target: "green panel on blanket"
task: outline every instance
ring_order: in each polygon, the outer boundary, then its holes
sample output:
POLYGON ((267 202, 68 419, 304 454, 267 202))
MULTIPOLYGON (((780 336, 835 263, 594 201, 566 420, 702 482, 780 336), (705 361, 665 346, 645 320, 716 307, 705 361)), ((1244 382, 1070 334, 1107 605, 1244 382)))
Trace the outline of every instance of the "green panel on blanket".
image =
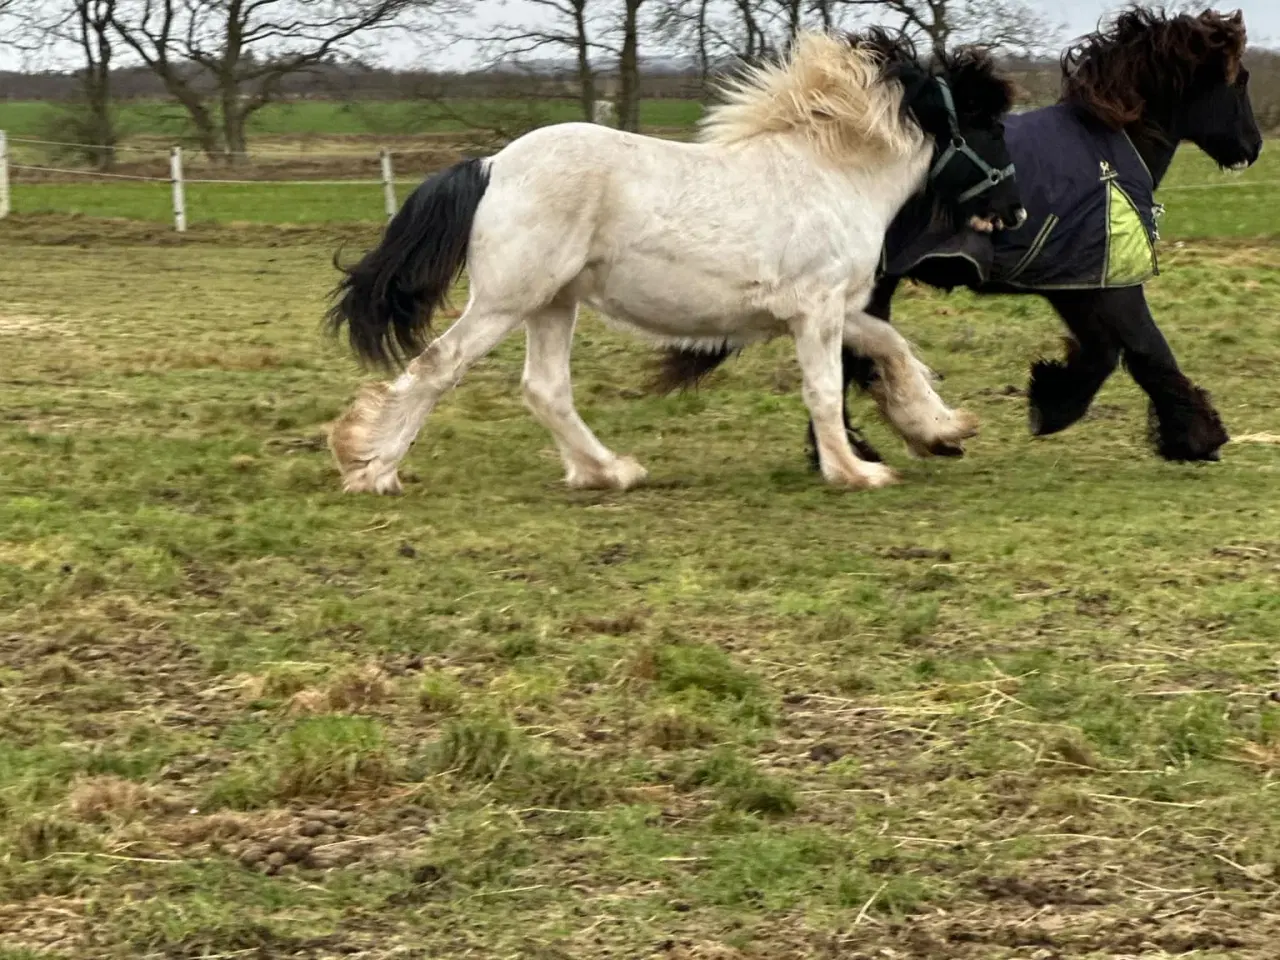
POLYGON ((1150 236, 1135 205, 1115 180, 1108 180, 1107 185, 1108 197, 1107 210, 1108 245, 1104 286, 1111 287, 1139 285, 1157 274, 1156 254, 1150 236))

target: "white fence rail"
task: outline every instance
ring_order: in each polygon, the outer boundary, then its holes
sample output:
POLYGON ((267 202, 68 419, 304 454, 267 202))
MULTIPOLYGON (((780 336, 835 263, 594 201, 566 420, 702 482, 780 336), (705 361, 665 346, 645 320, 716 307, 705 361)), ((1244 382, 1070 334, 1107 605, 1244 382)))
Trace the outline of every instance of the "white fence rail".
MULTIPOLYGON (((167 153, 168 176, 121 173, 60 165, 52 162, 17 162, 15 148, 69 150, 95 149, 79 144, 8 136, 0 130, 0 220, 12 213, 15 183, 10 174, 30 174, 77 178, 76 182, 129 182, 168 185, 172 202, 172 220, 175 231, 182 233, 187 230, 189 209, 186 187, 192 185, 355 187, 380 188, 385 216, 389 219, 394 216, 398 208, 392 151, 384 149, 377 156, 379 175, 378 179, 292 179, 213 177, 190 177, 186 175, 182 148, 174 145, 167 153)), ((372 160, 366 156, 350 153, 301 152, 292 154, 272 153, 261 155, 260 159, 272 161, 313 161, 319 159, 372 160)), ((163 151, 132 148, 113 148, 114 152, 146 158, 160 164, 166 155, 163 151)))

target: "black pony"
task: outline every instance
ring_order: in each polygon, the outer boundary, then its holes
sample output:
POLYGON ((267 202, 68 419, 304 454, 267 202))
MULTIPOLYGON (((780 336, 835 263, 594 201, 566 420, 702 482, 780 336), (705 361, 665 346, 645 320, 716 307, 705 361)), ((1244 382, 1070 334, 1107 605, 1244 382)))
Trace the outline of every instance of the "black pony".
MULTIPOLYGON (((1046 297, 1070 331, 1065 361, 1039 360, 1032 365, 1028 392, 1030 430, 1035 435, 1055 434, 1079 420, 1120 359, 1151 401, 1151 439, 1158 453, 1171 461, 1216 460, 1229 437, 1206 392, 1184 376, 1149 310, 1139 273, 1126 282, 1108 283, 1105 270, 1085 283, 1028 287, 1016 274, 1041 252, 1034 222, 1057 219, 1050 199, 1037 211, 1033 168, 1063 161, 1049 154, 1056 146, 1028 137, 1026 161, 1014 152, 1024 196, 1033 223, 995 240, 972 233, 933 234, 933 245, 907 252, 894 238, 920 234, 933 216, 931 199, 924 195, 903 209, 886 237, 886 268, 865 311, 889 321, 892 296, 904 277, 944 289, 966 286, 982 294, 1038 294, 1046 297), (1014 243, 1028 248, 1019 263, 1001 262, 1001 246, 1014 243)), ((1110 27, 1082 39, 1062 57, 1063 91, 1061 105, 1010 119, 1010 144, 1014 146, 1013 121, 1069 110, 1079 127, 1092 129, 1099 139, 1127 137, 1126 152, 1139 169, 1148 197, 1167 172, 1179 144, 1190 140, 1224 168, 1240 169, 1255 162, 1263 145, 1248 96, 1248 73, 1241 61, 1247 37, 1241 14, 1169 15, 1135 7, 1119 15, 1110 27)), ((730 349, 709 353, 668 349, 653 387, 660 391, 694 385, 735 352, 730 349)), ((843 359, 845 381, 866 389, 878 378, 874 363, 846 348, 843 359)), ((881 459, 851 426, 850 435, 864 459, 881 459)), ((1148 234, 1154 234, 1154 210, 1140 210, 1148 234)), ((1111 246, 1100 230, 1092 245, 1100 249, 1111 246)), ((1095 169, 1070 172, 1099 178, 1095 169)), ((1117 175, 1104 164, 1102 179, 1117 175)), ((959 447, 934 452, 961 454, 959 447)))

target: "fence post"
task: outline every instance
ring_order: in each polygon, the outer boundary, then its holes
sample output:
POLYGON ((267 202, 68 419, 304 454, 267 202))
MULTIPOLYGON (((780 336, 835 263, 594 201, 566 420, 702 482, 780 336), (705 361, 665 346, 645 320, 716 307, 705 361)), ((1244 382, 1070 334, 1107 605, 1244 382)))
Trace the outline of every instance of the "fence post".
POLYGON ((388 150, 384 149, 380 152, 381 169, 384 197, 385 212, 388 219, 393 218, 397 210, 396 196, 391 155, 388 150))
POLYGON ((6 133, 0 129, 0 219, 4 219, 10 212, 11 205, 10 200, 10 188, 8 162, 8 153, 6 133))
POLYGON ((176 146, 171 149, 170 172, 171 176, 174 222, 176 231, 180 233, 186 232, 187 222, 181 148, 176 146))

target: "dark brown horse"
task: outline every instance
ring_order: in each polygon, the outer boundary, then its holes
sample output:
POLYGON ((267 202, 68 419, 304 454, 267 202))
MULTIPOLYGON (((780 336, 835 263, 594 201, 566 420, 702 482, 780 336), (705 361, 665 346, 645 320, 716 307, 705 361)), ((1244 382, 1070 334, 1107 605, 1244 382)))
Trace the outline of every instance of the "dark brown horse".
MULTIPOLYGON (((1150 173, 1152 190, 1159 186, 1180 143, 1192 142, 1224 168, 1240 169, 1255 162, 1263 144, 1248 95, 1248 73, 1241 61, 1247 38, 1241 13, 1167 16, 1141 7, 1121 13, 1109 26, 1079 40, 1062 58, 1063 102, 1076 111, 1082 122, 1125 133, 1150 173)), ((924 257, 898 272, 884 272, 865 311, 889 321, 892 297, 903 277, 945 289, 966 286, 981 294, 1036 294, 1046 297, 1070 332, 1064 361, 1039 360, 1032 365, 1028 393, 1030 430, 1036 436, 1064 430, 1083 417, 1096 393, 1121 361, 1150 399, 1152 441, 1158 453, 1171 461, 1216 460, 1229 437, 1206 392, 1185 376, 1151 314, 1142 285, 1043 290, 1011 285, 995 270, 979 280, 965 257, 924 257)), ((672 349, 665 352, 654 388, 661 391, 694 385, 739 349, 730 345, 711 353, 672 349)), ((917 235, 932 215, 930 198, 906 206, 888 232, 887 253, 895 235, 917 235)), ((874 364, 847 347, 843 355, 844 380, 867 390, 879 376, 874 364)), ((851 426, 850 433, 863 458, 880 458, 851 426)), ((1021 182, 1028 180, 1021 161, 1016 158, 1021 182)), ((975 243, 991 243, 986 238, 968 237, 975 243)), ((1027 150, 1051 150, 1038 144, 1027 150)), ((935 452, 963 453, 957 448, 935 452)))

